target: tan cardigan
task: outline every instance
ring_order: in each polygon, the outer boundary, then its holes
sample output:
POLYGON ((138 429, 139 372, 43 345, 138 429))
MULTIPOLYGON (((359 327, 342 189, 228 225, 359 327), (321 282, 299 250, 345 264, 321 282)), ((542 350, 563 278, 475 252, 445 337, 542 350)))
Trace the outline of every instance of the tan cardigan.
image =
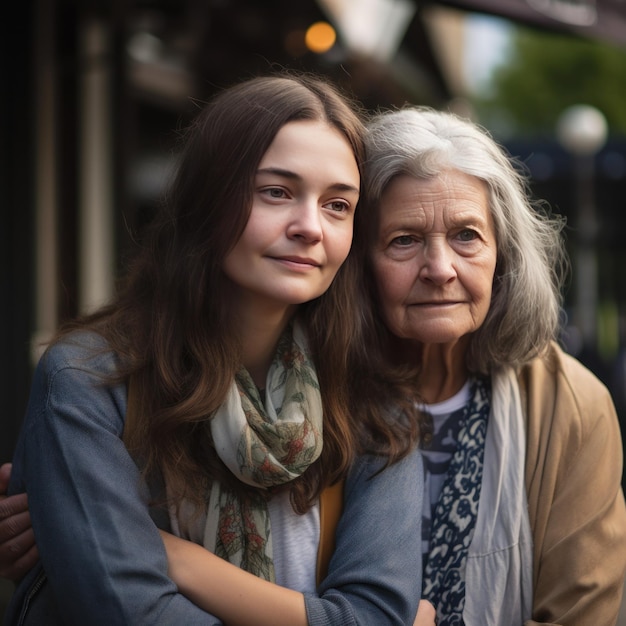
POLYGON ((565 626, 614 626, 619 611, 626 568, 626 509, 621 484, 623 454, 618 420, 610 395, 602 383, 578 362, 553 345, 544 359, 536 359, 522 370, 519 377, 522 409, 526 418, 527 445, 525 478, 530 522, 533 538, 533 618, 525 625, 554 624, 565 626))

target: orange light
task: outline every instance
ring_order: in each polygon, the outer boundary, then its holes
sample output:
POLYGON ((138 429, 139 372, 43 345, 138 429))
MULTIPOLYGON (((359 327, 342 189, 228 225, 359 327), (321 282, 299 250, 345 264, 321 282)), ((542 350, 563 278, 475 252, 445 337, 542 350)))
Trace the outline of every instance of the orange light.
POLYGON ((336 33, 333 27, 328 22, 316 22, 307 29, 305 37, 305 42, 308 49, 315 53, 321 54, 326 52, 332 48, 336 40, 336 33))

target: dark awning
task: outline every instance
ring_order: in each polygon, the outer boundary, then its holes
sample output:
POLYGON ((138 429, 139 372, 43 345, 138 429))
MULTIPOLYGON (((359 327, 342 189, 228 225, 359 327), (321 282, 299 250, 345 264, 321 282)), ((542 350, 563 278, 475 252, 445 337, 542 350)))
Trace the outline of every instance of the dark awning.
POLYGON ((553 30, 578 34, 626 46, 626 0, 442 0, 433 3, 471 11, 481 12, 503 17, 518 22, 553 30))

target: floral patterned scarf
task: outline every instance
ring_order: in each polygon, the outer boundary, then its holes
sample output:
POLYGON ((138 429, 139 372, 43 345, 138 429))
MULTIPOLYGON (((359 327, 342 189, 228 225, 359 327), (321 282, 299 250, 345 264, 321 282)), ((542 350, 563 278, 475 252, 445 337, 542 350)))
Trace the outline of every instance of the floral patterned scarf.
MULTIPOLYGON (((262 489, 287 483, 301 475, 320 455, 322 448, 322 407, 320 391, 314 367, 310 359, 304 334, 299 325, 289 326, 281 338, 267 377, 264 404, 256 387, 245 368, 239 371, 224 403, 213 416, 210 425, 217 454, 235 476, 245 483, 262 489)), ((194 522, 188 507, 181 507, 172 524, 175 533, 202 544, 212 552, 243 569, 274 582, 271 535, 268 507, 263 495, 241 497, 224 488, 216 480, 211 487, 206 514, 194 522)))

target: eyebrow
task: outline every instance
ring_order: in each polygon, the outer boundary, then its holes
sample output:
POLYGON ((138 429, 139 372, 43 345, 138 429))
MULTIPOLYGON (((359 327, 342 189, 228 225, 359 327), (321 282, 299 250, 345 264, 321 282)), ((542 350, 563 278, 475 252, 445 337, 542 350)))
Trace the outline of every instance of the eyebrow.
MULTIPOLYGON (((268 168, 257 169, 257 174, 271 174, 300 182, 303 180, 302 176, 290 170, 286 170, 281 168, 268 167, 268 168)), ((333 189, 339 191, 353 192, 359 194, 361 190, 357 187, 344 183, 336 182, 329 185, 329 189, 333 189)))

